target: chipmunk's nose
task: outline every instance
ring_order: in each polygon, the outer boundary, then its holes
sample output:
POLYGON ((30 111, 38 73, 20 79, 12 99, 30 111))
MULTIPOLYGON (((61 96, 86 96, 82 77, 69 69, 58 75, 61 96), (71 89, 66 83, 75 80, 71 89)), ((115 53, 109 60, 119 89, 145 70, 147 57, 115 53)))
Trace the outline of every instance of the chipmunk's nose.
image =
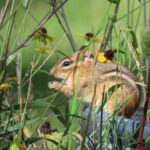
POLYGON ((54 67, 53 69, 52 67, 49 71, 49 75, 53 75, 55 71, 54 67))

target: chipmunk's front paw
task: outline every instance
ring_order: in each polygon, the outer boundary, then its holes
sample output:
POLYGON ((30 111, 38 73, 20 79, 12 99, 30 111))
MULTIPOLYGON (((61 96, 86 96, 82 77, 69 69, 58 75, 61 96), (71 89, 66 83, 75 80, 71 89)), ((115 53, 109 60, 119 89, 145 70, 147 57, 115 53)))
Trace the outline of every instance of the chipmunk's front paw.
POLYGON ((51 89, 58 89, 60 87, 60 83, 56 81, 53 81, 48 83, 48 87, 51 89))

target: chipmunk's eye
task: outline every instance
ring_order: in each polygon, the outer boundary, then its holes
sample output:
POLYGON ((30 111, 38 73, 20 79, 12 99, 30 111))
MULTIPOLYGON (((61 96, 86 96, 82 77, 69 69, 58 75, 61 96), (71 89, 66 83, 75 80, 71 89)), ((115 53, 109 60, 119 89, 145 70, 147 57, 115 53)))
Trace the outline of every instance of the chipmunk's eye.
POLYGON ((73 62, 71 60, 67 60, 63 62, 63 66, 68 66, 73 62))

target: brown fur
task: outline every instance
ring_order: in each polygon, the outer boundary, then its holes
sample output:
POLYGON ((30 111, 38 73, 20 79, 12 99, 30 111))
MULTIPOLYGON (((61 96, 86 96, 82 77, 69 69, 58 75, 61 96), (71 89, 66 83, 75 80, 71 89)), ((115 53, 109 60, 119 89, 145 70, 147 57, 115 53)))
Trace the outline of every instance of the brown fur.
POLYGON ((63 79, 63 83, 55 81, 49 83, 49 88, 52 89, 59 89, 65 94, 71 96, 74 94, 76 86, 78 90, 78 94, 81 99, 89 103, 94 107, 98 105, 98 103, 101 103, 102 97, 103 92, 107 92, 111 87, 117 85, 117 84, 121 84, 121 86, 115 90, 111 97, 108 99, 104 107, 104 111, 109 113, 113 113, 114 112, 116 107, 120 106, 123 102, 127 101, 127 102, 123 107, 119 109, 118 113, 119 115, 123 115, 129 117, 135 112, 139 103, 139 90, 136 84, 136 79, 132 72, 124 66, 111 63, 101 63, 97 62, 96 65, 93 60, 89 58, 89 53, 85 54, 84 53, 83 57, 81 52, 77 52, 72 54, 69 58, 63 59, 60 61, 55 65, 53 67, 50 71, 50 75, 52 75, 57 78, 63 79), (63 64, 65 60, 72 61, 72 63, 68 66, 63 66, 63 64))

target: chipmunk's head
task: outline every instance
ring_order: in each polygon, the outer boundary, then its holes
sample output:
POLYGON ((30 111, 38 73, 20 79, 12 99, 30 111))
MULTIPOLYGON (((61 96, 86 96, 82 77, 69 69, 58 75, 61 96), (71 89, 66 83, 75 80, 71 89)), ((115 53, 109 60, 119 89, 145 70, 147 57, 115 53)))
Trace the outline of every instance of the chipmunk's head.
POLYGON ((86 63, 88 62, 86 61, 89 61, 90 56, 91 58, 91 53, 87 52, 83 53, 82 51, 78 51, 78 52, 73 53, 69 56, 64 58, 54 65, 50 70, 49 74, 57 78, 62 79, 66 79, 73 70, 78 69, 78 67, 86 63))

